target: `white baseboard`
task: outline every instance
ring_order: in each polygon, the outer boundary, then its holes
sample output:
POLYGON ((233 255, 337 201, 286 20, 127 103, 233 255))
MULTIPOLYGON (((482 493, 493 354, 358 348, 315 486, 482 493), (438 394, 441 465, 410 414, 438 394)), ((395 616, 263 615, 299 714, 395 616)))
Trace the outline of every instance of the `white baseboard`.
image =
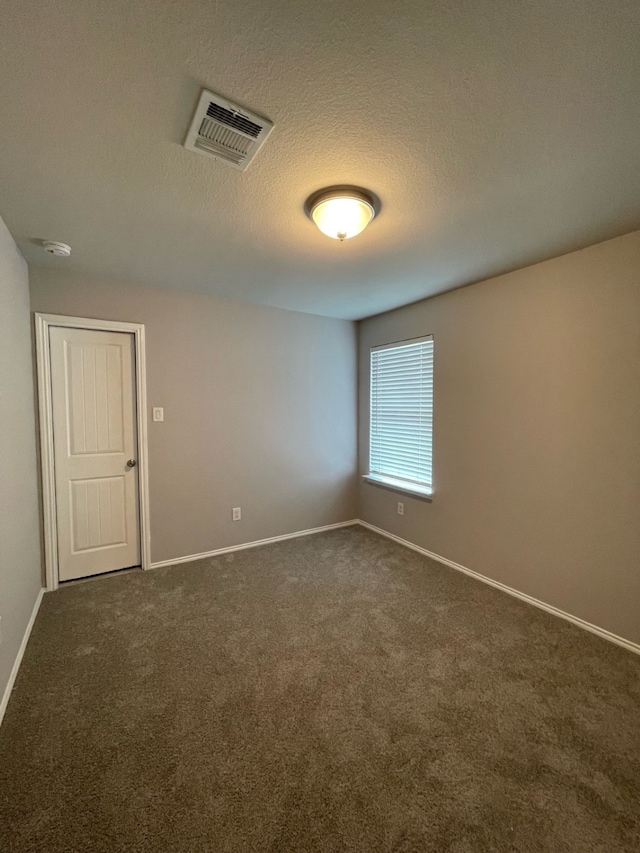
POLYGON ((465 567, 448 559, 362 520, 358 520, 360 525, 434 560, 476 579, 536 607, 563 619, 600 637, 635 653, 640 655, 640 645, 615 634, 526 594, 504 584, 465 567))
POLYGON ((43 587, 39 592, 37 597, 28 623, 12 669, 0 704, 0 724, 1 726, 9 700, 26 648, 45 590, 43 587))
POLYGON ((151 569, 205 559, 232 552, 253 548, 269 544, 349 526, 354 526, 360 523, 358 518, 346 521, 268 538, 205 552, 151 563, 151 569))

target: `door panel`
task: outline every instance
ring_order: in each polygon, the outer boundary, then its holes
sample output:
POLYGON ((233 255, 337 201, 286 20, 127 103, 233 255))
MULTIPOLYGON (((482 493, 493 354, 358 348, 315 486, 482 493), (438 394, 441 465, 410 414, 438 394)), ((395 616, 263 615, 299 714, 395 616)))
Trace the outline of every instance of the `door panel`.
POLYGON ((137 444, 135 407, 133 334, 51 327, 50 338, 59 571, 60 581, 140 565, 140 549, 137 469, 128 467, 126 461, 137 458, 137 444))
POLYGON ((94 548, 103 548, 126 544, 126 493, 125 476, 92 480, 75 480, 70 482, 72 552, 76 553, 94 548))
POLYGON ((123 421, 124 416, 122 394, 123 378, 122 347, 111 345, 97 345, 90 347, 66 342, 68 352, 66 361, 67 373, 66 380, 70 393, 68 399, 68 411, 70 453, 74 455, 84 453, 109 452, 124 452, 123 439, 124 428, 123 421))

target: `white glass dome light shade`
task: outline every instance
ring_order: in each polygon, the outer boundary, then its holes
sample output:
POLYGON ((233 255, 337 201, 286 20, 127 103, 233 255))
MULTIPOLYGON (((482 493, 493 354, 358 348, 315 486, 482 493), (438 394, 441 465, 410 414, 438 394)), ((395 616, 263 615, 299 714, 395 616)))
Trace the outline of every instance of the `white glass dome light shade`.
POLYGON ((323 193, 314 200, 310 206, 311 217, 321 232, 330 237, 342 241, 355 236, 363 231, 375 216, 373 200, 361 192, 353 190, 337 190, 323 193))

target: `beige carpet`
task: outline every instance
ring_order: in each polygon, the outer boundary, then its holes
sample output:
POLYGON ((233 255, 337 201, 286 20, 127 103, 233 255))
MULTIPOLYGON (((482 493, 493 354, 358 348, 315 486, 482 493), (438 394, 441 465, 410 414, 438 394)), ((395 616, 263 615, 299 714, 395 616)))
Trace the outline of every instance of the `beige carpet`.
POLYGON ((633 853, 640 851, 640 658, 546 614, 360 528, 349 528, 177 567, 125 574, 74 585, 45 596, 0 734, 0 850, 4 853, 210 853, 239 852, 484 853, 633 853))

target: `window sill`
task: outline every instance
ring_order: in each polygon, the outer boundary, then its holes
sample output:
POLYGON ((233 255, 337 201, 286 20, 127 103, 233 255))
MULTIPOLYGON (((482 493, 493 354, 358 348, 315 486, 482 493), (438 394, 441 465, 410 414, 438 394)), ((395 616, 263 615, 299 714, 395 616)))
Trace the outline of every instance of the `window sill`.
POLYGON ((409 484, 403 481, 392 478, 374 474, 365 474, 362 478, 367 482, 373 485, 412 496, 425 501, 431 502, 433 499, 433 493, 430 488, 409 484))

